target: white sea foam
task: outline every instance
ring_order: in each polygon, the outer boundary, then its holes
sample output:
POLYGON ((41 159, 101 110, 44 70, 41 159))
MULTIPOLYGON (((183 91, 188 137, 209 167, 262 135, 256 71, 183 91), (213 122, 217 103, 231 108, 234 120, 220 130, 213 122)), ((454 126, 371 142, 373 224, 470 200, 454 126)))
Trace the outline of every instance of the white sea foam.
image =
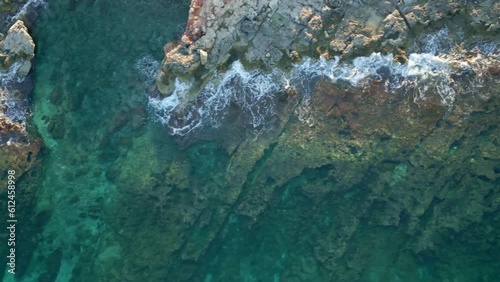
POLYGON ((446 60, 438 56, 430 54, 411 54, 408 59, 407 63, 403 64, 395 62, 392 54, 384 55, 380 53, 374 53, 369 56, 365 56, 356 58, 350 63, 339 64, 339 58, 337 57, 332 60, 327 60, 323 57, 316 61, 309 58, 305 59, 302 63, 294 65, 290 80, 293 85, 300 87, 304 96, 309 98, 312 87, 309 82, 319 77, 327 79, 334 83, 341 81, 349 82, 353 87, 363 87, 373 80, 384 80, 388 91, 405 87, 408 88, 412 87, 415 93, 421 93, 415 97, 417 100, 425 97, 424 93, 434 87, 441 99, 444 106, 451 106, 454 100, 455 93, 450 86, 453 82, 451 78, 452 71, 446 60))
POLYGON ((20 83, 24 81, 24 77, 16 75, 23 62, 21 61, 15 63, 5 72, 0 71, 0 104, 6 107, 5 112, 0 112, 0 116, 6 116, 13 121, 25 121, 27 114, 26 101, 22 101, 14 98, 11 89, 12 83, 20 83))
POLYGON ((170 115, 177 106, 181 104, 181 99, 185 98, 189 90, 192 85, 191 83, 183 82, 178 79, 175 80, 174 92, 169 96, 165 98, 161 99, 154 97, 150 97, 149 102, 150 106, 157 112, 156 118, 157 117, 161 123, 167 124, 169 121, 171 116, 170 115))
POLYGON ((154 59, 152 55, 148 54, 145 54, 136 62, 135 67, 139 74, 144 77, 145 83, 147 85, 149 85, 153 83, 156 75, 156 73, 160 65, 160 62, 154 59))
POLYGON ((22 67, 23 61, 18 61, 11 65, 7 71, 6 72, 0 71, 0 86, 3 88, 9 87, 12 83, 16 82, 21 83, 24 79, 24 77, 16 75, 21 65, 22 67))
POLYGON ((268 73, 263 73, 259 71, 246 71, 241 63, 237 60, 227 73, 217 75, 216 79, 208 83, 206 87, 201 91, 200 95, 204 102, 200 112, 203 120, 212 127, 219 127, 223 119, 228 113, 229 108, 232 104, 240 111, 241 115, 245 115, 249 124, 255 128, 264 124, 266 120, 275 114, 275 101, 274 97, 281 89, 281 81, 275 81, 280 79, 278 72, 268 73))
MULTIPOLYGON (((461 79, 455 81, 457 74, 475 75, 469 82, 475 85, 481 82, 482 70, 498 49, 496 45, 484 45, 483 48, 490 56, 479 54, 482 60, 466 58, 458 54, 441 54, 437 52, 440 47, 436 40, 429 42, 429 53, 416 53, 408 55, 408 60, 404 63, 396 62, 392 54, 373 53, 369 56, 358 57, 350 62, 341 62, 338 56, 330 60, 322 57, 318 60, 306 58, 300 64, 295 64, 289 74, 277 69, 270 73, 255 70, 247 72, 239 61, 234 62, 227 73, 215 74, 194 99, 182 99, 189 90, 190 84, 176 81, 174 95, 163 99, 151 98, 151 104, 158 117, 164 124, 168 124, 172 114, 177 115, 184 112, 184 120, 194 120, 193 114, 197 115, 196 126, 189 125, 189 130, 171 130, 176 134, 183 135, 196 128, 205 127, 218 128, 233 109, 238 111, 238 116, 254 128, 263 126, 277 114, 276 106, 277 94, 289 88, 295 89, 303 99, 297 112, 300 121, 309 122, 307 113, 311 110, 308 101, 318 80, 325 79, 335 83, 342 81, 348 83, 353 87, 364 87, 374 80, 383 82, 388 92, 407 93, 416 103, 433 95, 437 95, 443 106, 449 109, 452 107, 460 88, 461 79), (189 111, 173 111, 177 107, 190 107, 189 111)), ((435 35, 441 37, 446 36, 448 30, 444 30, 435 35)))
POLYGON ((173 94, 163 99, 155 98, 150 98, 150 104, 158 120, 169 127, 173 135, 184 135, 202 126, 216 128, 220 126, 232 107, 239 112, 239 116, 253 128, 261 126, 276 114, 276 109, 274 96, 280 89, 282 82, 278 83, 274 80, 279 78, 279 74, 274 72, 267 74, 256 71, 246 71, 240 62, 235 62, 227 73, 216 74, 213 78, 200 92, 194 99, 189 97, 188 92, 192 85, 192 82, 182 82, 176 78, 173 94), (176 117, 173 121, 174 110, 176 117))
POLYGON ((29 0, 23 5, 15 15, 10 18, 11 22, 13 22, 17 20, 28 12, 28 9, 33 8, 35 9, 43 7, 47 4, 47 0, 29 0))
POLYGON ((427 53, 434 55, 439 55, 437 54, 448 52, 453 46, 451 45, 455 44, 450 40, 449 28, 445 27, 434 33, 426 35, 423 40, 422 40, 424 44, 421 48, 422 52, 427 53))
MULTIPOLYGON (((192 86, 192 82, 183 82, 176 78, 173 93, 169 96, 163 99, 152 97, 149 99, 149 103, 154 112, 154 118, 161 122, 162 124, 169 125, 173 115, 173 111, 179 106, 186 105, 189 90, 192 86)), ((169 126, 172 135, 185 135, 193 129, 199 125, 193 125, 193 128, 189 128, 185 126, 179 127, 169 126)))
POLYGON ((500 43, 498 42, 484 42, 478 41, 474 49, 478 51, 480 53, 486 56, 500 57, 500 43))

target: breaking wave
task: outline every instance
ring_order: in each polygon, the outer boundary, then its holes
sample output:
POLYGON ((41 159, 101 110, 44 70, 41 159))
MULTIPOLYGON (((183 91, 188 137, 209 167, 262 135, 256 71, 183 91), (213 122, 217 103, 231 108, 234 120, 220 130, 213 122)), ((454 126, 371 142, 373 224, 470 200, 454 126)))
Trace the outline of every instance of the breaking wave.
MULTIPOLYGON (((404 63, 397 62, 392 54, 373 53, 369 56, 358 57, 350 62, 341 62, 339 57, 329 59, 322 57, 318 60, 307 58, 300 63, 294 65, 290 72, 286 73, 278 69, 268 73, 257 70, 247 71, 239 61, 234 62, 227 72, 214 75, 197 95, 188 95, 193 82, 176 81, 174 93, 165 99, 150 97, 150 104, 157 119, 168 127, 172 135, 185 135, 199 128, 218 128, 233 109, 238 112, 239 118, 243 117, 245 122, 252 128, 263 127, 277 115, 276 104, 278 95, 291 89, 300 95, 303 105, 307 106, 317 81, 326 79, 334 83, 345 82, 352 87, 364 87, 375 81, 382 82, 388 92, 408 94, 416 102, 426 99, 431 95, 437 95, 444 108, 451 109, 460 89, 459 85, 465 77, 475 85, 481 84, 483 70, 488 64, 488 60, 498 54, 498 46, 489 43, 480 45, 476 49, 484 49, 472 56, 459 53, 443 54, 436 51, 440 48, 438 41, 428 37, 428 53, 418 53, 410 54, 404 63)), ((440 37, 446 36, 446 29, 434 35, 440 37)), ((298 114, 299 120, 306 120, 306 118, 298 114)))
POLYGON ((15 63, 5 72, 0 72, 0 108, 4 108, 0 112, 0 117, 7 117, 11 120, 15 122, 22 122, 26 120, 28 114, 27 112, 26 101, 16 98, 12 90, 13 84, 20 83, 24 82, 24 77, 16 75, 18 71, 24 62, 20 61, 15 63))
POLYGON ((188 94, 193 82, 182 82, 176 78, 173 94, 165 98, 150 98, 150 104, 154 111, 158 120, 167 125, 173 135, 184 135, 203 126, 218 128, 232 109, 238 112, 238 116, 248 123, 249 127, 256 128, 263 125, 276 114, 276 95, 282 88, 282 83, 278 82, 281 77, 279 71, 267 74, 256 70, 252 71, 246 71, 240 61, 235 61, 228 72, 221 74, 216 74, 213 78, 200 92, 195 99, 190 100, 188 94))
POLYGON ((47 0, 29 0, 21 7, 15 15, 10 18, 10 21, 13 22, 17 20, 22 16, 26 15, 29 11, 31 9, 35 10, 39 8, 43 7, 47 4, 47 0))
POLYGON ((6 72, 4 72, 0 70, 0 77, 1 87, 6 89, 16 82, 19 83, 23 81, 24 77, 16 75, 22 65, 24 61, 19 61, 14 63, 13 63, 6 72))
POLYGON ((156 73, 160 65, 160 62, 154 59, 152 55, 148 54, 145 54, 136 62, 135 67, 136 69, 139 73, 144 79, 146 85, 149 85, 153 83, 156 75, 156 73))

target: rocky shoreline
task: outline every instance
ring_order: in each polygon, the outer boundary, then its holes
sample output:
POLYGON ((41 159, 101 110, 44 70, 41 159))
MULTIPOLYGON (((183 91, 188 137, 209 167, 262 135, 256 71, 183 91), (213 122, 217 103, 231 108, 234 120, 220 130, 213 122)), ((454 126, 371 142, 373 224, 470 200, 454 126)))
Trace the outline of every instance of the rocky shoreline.
POLYGON ((156 81, 159 91, 164 95, 169 95, 173 92, 175 78, 185 80, 194 76, 196 80, 205 80, 211 72, 225 69, 235 60, 241 60, 245 66, 252 68, 259 67, 267 70, 277 66, 284 68, 304 57, 318 58, 322 56, 328 58, 336 56, 347 59, 369 54, 373 52, 393 53, 397 61, 405 62, 411 53, 424 53, 432 51, 424 48, 427 41, 427 35, 446 27, 461 31, 453 34, 450 39, 465 44, 472 44, 475 34, 492 40, 500 28, 499 16, 500 4, 493 1, 480 2, 442 1, 346 1, 339 0, 325 1, 316 0, 305 3, 294 1, 265 1, 197 0, 192 2, 185 34, 180 41, 170 43, 165 46, 165 58, 156 81))
MULTIPOLYGON (((490 239, 500 234, 493 230, 499 219, 498 182, 500 178, 497 118, 500 114, 499 87, 499 27, 500 4, 493 1, 310 1, 199 1, 193 0, 186 31, 182 39, 165 45, 165 58, 156 80, 157 89, 151 91, 153 106, 161 110, 160 119, 180 144, 189 147, 189 158, 180 158, 169 164, 164 177, 154 177, 161 183, 149 186, 169 187, 165 195, 148 188, 153 174, 132 178, 143 183, 133 194, 144 200, 157 197, 155 212, 144 209, 141 215, 124 209, 118 214, 137 223, 147 217, 164 228, 146 233, 116 225, 127 241, 138 236, 157 242, 151 249, 139 244, 128 249, 138 257, 156 257, 168 250, 170 262, 165 274, 161 262, 150 267, 160 269, 150 275, 166 275, 177 281, 202 281, 206 279, 239 279, 242 264, 220 258, 220 272, 206 273, 205 263, 231 247, 230 240, 240 234, 238 228, 253 232, 261 228, 269 228, 258 243, 272 248, 290 239, 296 250, 282 250, 290 259, 281 281, 378 281, 369 279, 370 268, 375 268, 382 253, 399 269, 414 269, 421 261, 434 261, 432 278, 422 270, 418 279, 405 272, 380 270, 380 281, 415 281, 437 279, 441 281, 491 281, 495 271, 485 268, 460 279, 456 269, 476 264, 471 261, 456 261, 455 252, 473 256, 499 247, 490 239), (251 135, 245 134, 247 127, 241 125, 242 116, 270 103, 259 99, 256 108, 249 106, 247 98, 261 98, 251 91, 277 82, 290 82, 293 87, 280 89, 273 99, 274 115, 271 124, 254 128, 251 135), (227 114, 206 131, 196 124, 211 109, 216 117, 225 109, 227 114), (200 141, 213 140, 226 155, 214 160, 206 153, 210 145, 200 141), (313 227, 302 230, 300 225, 305 221, 313 227), (450 240, 456 240, 454 247, 446 247, 450 240), (395 238, 395 248, 388 238, 395 238), (383 253, 394 248, 394 254, 383 253)), ((110 175, 119 187, 127 187, 131 177, 111 168, 110 175)), ((264 281, 272 279, 261 271, 269 266, 255 262, 254 275, 264 281)), ((251 254, 268 251, 249 247, 251 254)), ((132 262, 123 268, 139 267, 132 262)), ((117 167, 132 165, 122 162, 117 167)))
MULTIPOLYGON (((35 178, 40 177, 40 166, 37 160, 43 146, 42 142, 30 121, 30 100, 33 90, 33 83, 31 71, 35 52, 35 44, 28 30, 36 19, 36 8, 44 2, 38 0, 20 1, 9 1, 1 0, 0 5, 0 172, 0 179, 6 184, 8 171, 15 171, 15 181, 19 186, 16 191, 17 196, 16 203, 24 208, 18 210, 15 218, 25 222, 17 224, 18 229, 27 234, 19 234, 19 239, 26 247, 26 251, 20 250, 17 254, 18 259, 28 258, 30 254, 29 249, 32 242, 29 233, 33 233, 32 225, 34 201, 38 187, 35 178)), ((7 185, 1 185, 0 192, 4 200, 0 200, 0 209, 7 210, 7 185)), ((6 259, 2 257, 0 271, 4 270, 6 266, 6 259)), ((7 238, 8 234, 3 229, 0 233, 0 238, 7 238)), ((7 253, 8 245, 3 245, 0 249, 2 253, 7 253)), ((7 220, 7 214, 0 216, 3 221, 7 220)))
MULTIPOLYGON (((443 106, 450 108, 461 89, 473 87, 472 79, 479 85, 482 78, 496 74, 500 48, 498 35, 500 4, 489 1, 482 3, 464 3, 457 1, 384 1, 317 1, 305 3, 281 1, 260 2, 230 1, 192 1, 186 31, 180 40, 169 43, 164 47, 165 57, 156 78, 156 87, 150 91, 151 103, 158 116, 158 120, 165 124, 171 134, 181 136, 208 127, 220 127, 219 116, 227 116, 235 103, 237 110, 248 115, 247 119, 258 120, 275 119, 278 100, 298 95, 300 100, 309 96, 315 86, 308 81, 326 79, 347 82, 347 87, 362 87, 370 81, 384 80, 390 88, 418 96, 415 101, 435 95, 439 97, 443 106), (268 111, 272 109, 274 117, 262 113, 268 111), (260 90, 247 92, 251 88, 260 90), (273 95, 281 97, 272 100, 273 95)), ((253 122, 253 127, 258 127, 260 122, 253 122)), ((181 138, 194 140, 192 133, 190 138, 181 138)))
POLYGON ((29 124, 30 113, 29 108, 29 99, 33 90, 33 84, 30 72, 32 68, 32 62, 35 55, 35 44, 27 28, 36 20, 36 10, 44 1, 0 1, 0 58, 0 77, 1 81, 0 94, 0 147, 1 169, 5 171, 13 168, 21 175, 32 167, 35 162, 41 146, 41 142, 34 131, 29 129, 33 125, 29 124))

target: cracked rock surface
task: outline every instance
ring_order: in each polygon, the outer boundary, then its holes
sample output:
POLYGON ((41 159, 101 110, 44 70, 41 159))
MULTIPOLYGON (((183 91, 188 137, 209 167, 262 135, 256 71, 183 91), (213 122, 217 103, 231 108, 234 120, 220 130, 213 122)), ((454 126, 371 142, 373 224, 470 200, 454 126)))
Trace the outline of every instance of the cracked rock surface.
POLYGON ((193 75, 200 77, 202 73, 220 68, 236 58, 245 61, 248 66, 268 68, 289 64, 295 58, 294 54, 315 57, 322 55, 339 56, 345 58, 379 52, 407 55, 413 52, 421 52, 420 45, 416 40, 420 34, 435 31, 447 25, 456 25, 470 33, 493 34, 499 27, 498 16, 500 5, 494 1, 451 1, 447 0, 429 1, 363 1, 345 0, 325 1, 315 0, 306 2, 278 0, 264 1, 198 0, 192 2, 185 34, 179 42, 172 43, 175 47, 165 49, 165 58, 157 79, 158 88, 165 95, 169 95, 173 88, 166 86, 172 84, 175 77, 186 78, 193 75), (201 63, 200 52, 204 55, 204 64, 201 63))

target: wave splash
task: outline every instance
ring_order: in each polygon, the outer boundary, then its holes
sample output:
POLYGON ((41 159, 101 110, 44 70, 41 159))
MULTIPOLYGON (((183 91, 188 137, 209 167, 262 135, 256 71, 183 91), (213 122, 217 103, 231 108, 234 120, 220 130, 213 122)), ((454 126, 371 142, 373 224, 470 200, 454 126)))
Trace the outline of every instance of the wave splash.
POLYGON ((15 15, 10 18, 10 22, 12 23, 19 19, 21 17, 27 14, 30 10, 31 9, 36 10, 36 9, 44 7, 47 3, 47 0, 29 0, 21 7, 15 15))
POLYGON ((168 126, 172 135, 184 135, 198 128, 207 126, 213 128, 221 127, 222 122, 232 111, 236 111, 239 119, 243 119, 252 129, 263 125, 276 114, 276 95, 282 90, 281 73, 277 70, 272 73, 263 73, 259 71, 246 71, 240 61, 235 61, 227 73, 215 74, 195 98, 190 100, 189 92, 194 82, 183 82, 178 79, 175 81, 174 92, 168 97, 162 99, 153 97, 149 100, 157 120, 168 126))
POLYGON ((15 63, 5 72, 0 71, 0 108, 4 108, 0 113, 0 117, 6 117, 15 122, 22 122, 26 121, 28 114, 27 112, 26 101, 16 98, 14 92, 12 89, 13 85, 21 83, 24 81, 25 77, 17 75, 18 70, 22 65, 24 61, 20 61, 15 63))
MULTIPOLYGON (((275 68, 270 74, 258 70, 246 71, 240 61, 234 62, 226 73, 215 74, 200 92, 195 96, 188 94, 193 82, 176 81, 174 93, 165 99, 150 97, 150 104, 156 119, 166 125, 172 135, 182 136, 201 128, 218 128, 229 115, 232 109, 238 112, 238 116, 255 129, 267 124, 277 115, 276 104, 278 95, 290 89, 300 94, 302 100, 301 105, 307 106, 317 81, 326 79, 334 83, 346 82, 352 87, 364 87, 375 81, 383 84, 387 91, 412 96, 414 103, 426 99, 431 95, 437 95, 444 107, 450 109, 454 103, 460 88, 459 84, 465 78, 473 84, 481 85, 483 69, 487 66, 487 57, 495 57, 496 46, 482 45, 487 53, 477 48, 479 52, 472 57, 459 52, 451 54, 437 54, 435 41, 431 40, 428 50, 433 53, 418 53, 410 54, 405 63, 397 62, 392 54, 373 53, 369 56, 358 57, 351 62, 341 62, 339 56, 329 60, 323 57, 318 60, 307 58, 300 63, 294 65, 289 74, 275 68)), ((443 31, 436 36, 445 36, 447 31, 443 31)))
POLYGON ((148 54, 145 54, 136 62, 135 67, 138 72, 144 79, 144 83, 147 85, 151 85, 154 81, 156 73, 160 65, 160 62, 156 60, 155 59, 152 55, 148 54))

